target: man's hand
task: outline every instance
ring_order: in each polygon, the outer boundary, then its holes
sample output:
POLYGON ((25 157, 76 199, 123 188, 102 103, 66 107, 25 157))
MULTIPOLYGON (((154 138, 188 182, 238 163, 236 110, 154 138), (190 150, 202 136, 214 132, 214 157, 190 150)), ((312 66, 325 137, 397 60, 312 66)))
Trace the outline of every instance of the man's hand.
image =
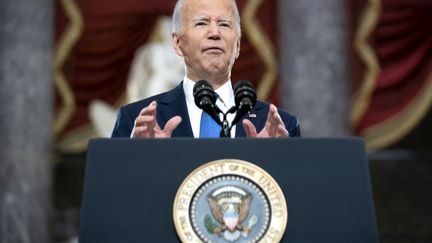
POLYGON ((176 116, 170 119, 166 124, 163 130, 159 127, 156 118, 157 101, 152 101, 147 107, 143 108, 138 116, 135 120, 134 127, 131 134, 131 138, 166 138, 170 137, 174 129, 179 125, 182 120, 181 116, 176 116))
POLYGON ((277 110, 276 106, 270 104, 267 120, 263 129, 258 133, 257 132, 255 127, 252 122, 246 119, 242 121, 245 131, 248 137, 256 138, 279 137, 288 137, 289 133, 284 124, 277 110))

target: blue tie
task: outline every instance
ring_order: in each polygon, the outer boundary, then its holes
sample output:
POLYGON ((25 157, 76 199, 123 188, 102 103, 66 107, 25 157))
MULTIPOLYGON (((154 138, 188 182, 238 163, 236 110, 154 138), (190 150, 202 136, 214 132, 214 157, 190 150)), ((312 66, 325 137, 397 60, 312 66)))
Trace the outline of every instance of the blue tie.
POLYGON ((220 136, 221 127, 213 120, 213 118, 204 111, 202 111, 200 126, 200 133, 199 137, 202 138, 219 138, 220 136))

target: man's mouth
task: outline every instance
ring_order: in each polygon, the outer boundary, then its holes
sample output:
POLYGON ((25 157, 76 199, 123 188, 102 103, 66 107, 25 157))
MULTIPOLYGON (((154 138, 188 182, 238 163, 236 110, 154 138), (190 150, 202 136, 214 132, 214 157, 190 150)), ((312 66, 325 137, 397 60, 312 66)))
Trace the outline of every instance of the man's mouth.
POLYGON ((223 49, 218 47, 206 47, 208 48, 204 48, 203 51, 203 52, 211 54, 220 54, 224 53, 223 49))

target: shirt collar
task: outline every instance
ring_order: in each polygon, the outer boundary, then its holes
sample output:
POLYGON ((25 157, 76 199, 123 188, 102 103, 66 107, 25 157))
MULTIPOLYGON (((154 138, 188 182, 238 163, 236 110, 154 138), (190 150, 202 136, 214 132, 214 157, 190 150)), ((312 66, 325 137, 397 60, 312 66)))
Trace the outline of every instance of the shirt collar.
POLYGON ((186 98, 187 101, 191 104, 195 104, 194 100, 193 91, 193 87, 195 83, 196 82, 194 82, 185 76, 183 80, 183 87, 186 98))

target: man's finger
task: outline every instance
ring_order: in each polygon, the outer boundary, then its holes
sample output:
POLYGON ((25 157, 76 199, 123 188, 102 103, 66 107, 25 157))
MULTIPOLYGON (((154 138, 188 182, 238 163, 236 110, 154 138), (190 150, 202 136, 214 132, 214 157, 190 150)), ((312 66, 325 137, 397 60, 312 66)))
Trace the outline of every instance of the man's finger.
POLYGON ((272 121, 272 135, 276 137, 278 136, 280 131, 279 130, 279 126, 282 125, 283 125, 283 123, 278 112, 275 112, 272 117, 273 118, 272 121))
POLYGON ((278 137, 287 137, 289 136, 289 132, 288 131, 283 124, 279 124, 278 127, 278 137))
POLYGON ((285 137, 288 135, 288 131, 286 130, 285 125, 276 107, 272 104, 271 103, 270 107, 272 114, 272 118, 270 122, 272 123, 272 136, 281 137, 285 137))
POLYGON ((242 122, 245 132, 247 136, 247 137, 251 137, 253 138, 257 137, 257 132, 255 127, 252 122, 246 119, 245 118, 242 122))
POLYGON ((156 114, 157 104, 157 102, 156 101, 152 101, 151 103, 140 111, 139 116, 146 115, 156 114))
POLYGON ((146 115, 144 116, 140 116, 136 118, 135 122, 135 126, 141 126, 146 125, 155 121, 155 117, 153 116, 146 115))
POLYGON ((279 121, 282 121, 276 107, 272 104, 270 106, 268 119, 270 123, 271 122, 274 126, 274 124, 279 123, 279 121))
POLYGON ((156 101, 152 101, 149 105, 141 110, 139 116, 135 119, 134 126, 132 134, 132 137, 140 137, 153 138, 154 136, 154 131, 157 126, 156 117, 156 113, 157 103, 156 101))
POLYGON ((168 121, 165 126, 163 130, 163 132, 164 136, 169 137, 171 137, 171 135, 174 129, 181 123, 182 119, 180 116, 176 116, 168 120, 168 121))
POLYGON ((133 129, 131 137, 134 138, 139 138, 148 137, 147 135, 146 137, 147 126, 138 126, 140 127, 136 127, 133 129))

